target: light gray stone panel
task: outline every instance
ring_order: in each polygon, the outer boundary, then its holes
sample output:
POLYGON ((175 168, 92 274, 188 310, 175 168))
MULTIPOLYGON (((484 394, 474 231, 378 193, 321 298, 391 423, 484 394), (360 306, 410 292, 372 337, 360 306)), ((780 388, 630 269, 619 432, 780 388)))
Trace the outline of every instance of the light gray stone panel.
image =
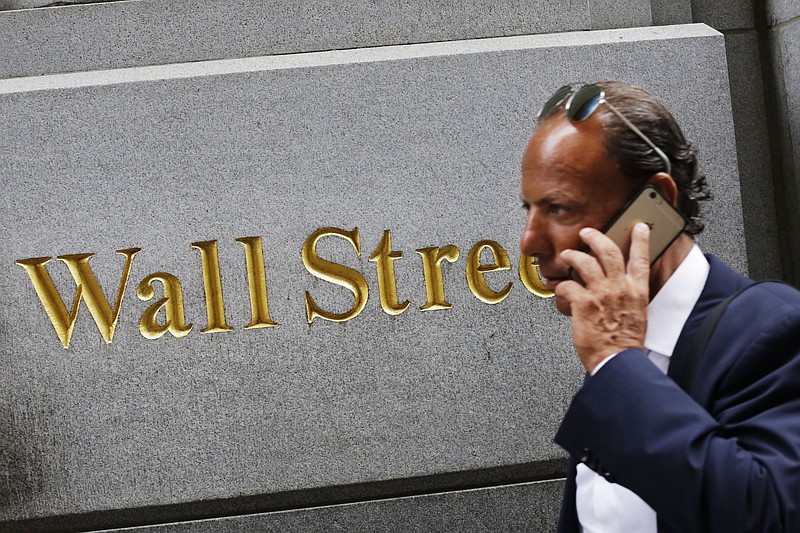
POLYGON ((0 65, 0 78, 89 70, 326 50, 569 31, 591 29, 586 0, 513 0, 427 1, 357 0, 343 2, 332 0, 311 0, 302 2, 233 0, 154 0, 146 1, 131 0, 99 4, 4 12, 0 13, 0 49, 4 52, 0 65))
POLYGON ((591 14, 591 28, 596 30, 618 28, 627 28, 649 26, 653 23, 650 0, 589 0, 588 7, 591 14))
POLYGON ((756 279, 782 279, 782 274, 778 226, 775 209, 775 193, 773 185, 773 172, 772 155, 770 150, 766 108, 759 50, 758 35, 754 30, 747 33, 737 33, 726 35, 725 40, 730 79, 732 105, 741 185, 744 222, 750 275, 756 279))
POLYGON ((693 22, 691 0, 651 0, 652 25, 665 25, 684 24, 693 22))
POLYGON ((559 480, 383 500, 281 512, 259 514, 127 529, 133 533, 222 533, 246 531, 293 533, 345 531, 396 532, 474 532, 544 532, 553 531, 557 522, 564 482, 559 480))
POLYGON ((755 26, 753 0, 692 0, 693 21, 707 24, 718 30, 743 29, 749 29, 755 26))
POLYGON ((773 25, 789 21, 800 16, 800 0, 767 0, 767 8, 768 24, 773 25))
MULTIPOLYGON (((551 303, 528 294, 518 280, 516 248, 524 217, 518 203, 519 161, 539 106, 556 87, 570 80, 622 79, 650 89, 665 102, 697 145, 716 194, 700 244, 744 272, 746 261, 723 36, 704 25, 679 26, 510 38, 255 58, 0 81, 0 170, 5 186, 0 239, 6 260, 0 270, 0 458, 8 483, 0 484, 0 524, 33 519, 38 526, 57 516, 104 516, 108 527, 148 515, 146 509, 193 509, 228 514, 233 500, 282 494, 284 508, 299 505, 310 491, 422 478, 435 481, 443 476, 475 473, 472 486, 488 482, 483 473, 503 469, 554 478, 564 454, 550 441, 582 374, 571 347, 569 321, 555 312, 551 303), (91 265, 106 296, 113 301, 124 261, 113 250, 142 247, 134 261, 113 343, 105 345, 84 304, 80 307, 70 348, 63 350, 26 274, 14 260, 94 251, 91 265), (306 321, 303 296, 307 290, 323 308, 343 313, 354 303, 349 291, 309 275, 301 259, 302 244, 314 230, 328 226, 361 231, 361 256, 345 240, 329 237, 319 244, 320 256, 361 272, 371 292, 363 313, 347 322, 306 321), (136 299, 136 285, 154 272, 169 272, 181 280, 190 334, 148 341, 139 332, 139 318, 153 302, 136 299), (514 283, 509 298, 494 306, 479 301, 468 289, 464 265, 471 246, 491 238, 510 251, 512 270, 487 274, 492 289, 514 283), (271 316, 280 327, 244 331, 250 312, 243 247, 234 239, 262 235, 271 316), (217 240, 226 318, 233 332, 201 334, 207 322, 200 255, 190 242, 217 240), (376 265, 368 260, 386 228, 392 230, 392 248, 405 254, 396 264, 399 299, 411 301, 409 310, 394 317, 380 311, 376 265), (420 258, 413 250, 449 244, 459 247, 462 258, 442 266, 445 294, 453 309, 419 312, 427 297, 420 258)), ((63 263, 54 259, 46 266, 69 308, 76 288, 63 263)))
POLYGON ((789 278, 796 284, 800 283, 800 217, 797 212, 797 207, 800 203, 800 61, 797 54, 800 44, 800 20, 779 25, 770 31, 770 40, 772 47, 772 59, 776 79, 777 121, 779 128, 781 155, 781 183, 782 189, 779 196, 786 219, 781 225, 785 244, 787 248, 790 273, 789 278))

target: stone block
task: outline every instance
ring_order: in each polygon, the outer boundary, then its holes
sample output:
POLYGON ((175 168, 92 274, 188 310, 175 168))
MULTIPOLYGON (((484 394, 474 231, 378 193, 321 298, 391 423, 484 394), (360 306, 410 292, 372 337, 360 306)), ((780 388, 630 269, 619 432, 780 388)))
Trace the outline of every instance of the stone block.
POLYGON ((800 17, 800 0, 767 0, 767 11, 768 23, 770 26, 789 21, 796 18, 800 17))
POLYGON ((627 28, 649 26, 653 24, 650 2, 649 0, 590 0, 588 6, 591 17, 591 28, 596 30, 618 28, 627 28))
POLYGON ((757 33, 753 30, 746 33, 734 33, 725 36, 733 113, 742 197, 745 233, 747 245, 749 272, 754 279, 782 279, 782 272, 778 226, 775 210, 775 194, 773 184, 773 170, 762 74, 757 33))
POLYGON ((358 0, 343 2, 312 0, 302 2, 231 0, 154 0, 146 2, 126 1, 0 13, 0 49, 4 50, 0 70, 0 79, 60 72, 68 72, 339 49, 582 30, 591 29, 585 1, 573 0, 546 1, 502 0, 441 1, 433 3, 416 0, 399 2, 392 0, 358 0))
POLYGON ((692 12, 694 22, 707 24, 718 30, 750 29, 755 27, 753 2, 749 0, 692 0, 692 12))
POLYGON ((641 85, 662 98, 697 145, 715 193, 701 245, 744 272, 746 261, 723 36, 704 24, 507 38, 262 57, 0 80, 0 172, 6 185, 0 227, 6 261, 0 271, 0 468, 8 481, 0 485, 0 527, 5 530, 116 527, 311 506, 376 497, 497 484, 499 476, 515 481, 561 477, 564 454, 550 440, 582 375, 571 346, 569 321, 520 283, 516 245, 525 218, 518 204, 519 159, 533 128, 536 110, 556 87, 568 81, 615 78, 641 85), (468 252, 488 238, 508 252, 511 268, 485 274, 493 293, 513 283, 508 298, 492 305, 467 275, 467 261, 492 263, 491 250, 468 252), (52 277, 48 310, 72 337, 65 350, 28 275, 38 266, 52 277), (441 286, 434 267, 425 275, 425 249, 457 246, 461 258, 441 261, 441 286), (390 249, 404 254, 394 261, 398 302, 381 302, 380 287, 389 285, 390 249), (310 298, 327 313, 361 312, 343 323, 307 318, 310 298), (123 295, 112 343, 105 343, 98 329, 109 335, 118 293, 123 295), (342 229, 321 239, 314 256, 308 238, 324 227, 342 229), (78 294, 67 265, 83 280, 78 294), (130 260, 114 251, 141 248, 130 260), (82 301, 71 330, 72 301, 82 301))
POLYGON ((392 533, 397 531, 457 533, 466 532, 541 532, 554 530, 560 508, 563 481, 549 481, 383 500, 288 511, 125 529, 133 533, 222 533, 246 531, 293 533, 340 531, 363 531, 392 533))
POLYGON ((652 22, 653 25, 667 25, 684 24, 693 22, 691 0, 651 0, 652 22))
POLYGON ((797 214, 797 206, 800 202, 800 136, 800 63, 796 51, 800 45, 800 20, 782 24, 770 30, 771 53, 776 83, 776 121, 778 129, 781 163, 779 169, 779 180, 777 185, 778 209, 782 240, 785 247, 787 278, 796 284, 800 283, 800 223, 800 218, 797 214))
POLYGON ((789 129, 788 140, 791 144, 790 148, 795 167, 795 176, 800 179, 800 60, 796 52, 800 46, 800 20, 796 20, 773 31, 776 37, 775 41, 780 52, 775 53, 774 60, 780 67, 782 84, 785 91, 783 101, 782 115, 788 119, 789 129))

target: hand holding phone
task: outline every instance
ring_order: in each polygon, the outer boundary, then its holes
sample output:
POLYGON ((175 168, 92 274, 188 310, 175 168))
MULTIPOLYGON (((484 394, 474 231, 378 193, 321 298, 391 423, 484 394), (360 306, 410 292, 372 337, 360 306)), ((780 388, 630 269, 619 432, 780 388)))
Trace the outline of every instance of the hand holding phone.
POLYGON ((650 264, 652 265, 685 229, 687 224, 686 220, 678 210, 651 185, 647 185, 640 190, 612 220, 603 232, 620 247, 627 261, 631 240, 632 227, 639 222, 647 224, 650 229, 650 264))
MULTIPOLYGON (((621 250, 627 264, 631 242, 632 229, 635 224, 641 222, 647 224, 650 229, 650 244, 649 257, 651 266, 687 227, 687 221, 679 211, 651 185, 646 185, 617 213, 603 231, 621 250)), ((569 273, 569 278, 583 283, 579 277, 571 267, 569 273)))

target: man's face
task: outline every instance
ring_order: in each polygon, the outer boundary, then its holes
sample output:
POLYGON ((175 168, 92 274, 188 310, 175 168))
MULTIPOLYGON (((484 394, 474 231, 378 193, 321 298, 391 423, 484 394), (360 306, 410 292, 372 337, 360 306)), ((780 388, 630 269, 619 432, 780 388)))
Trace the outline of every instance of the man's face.
MULTIPOLYGON (((583 227, 604 228, 635 191, 611 158, 604 146, 604 131, 596 114, 581 122, 575 124, 562 115, 548 119, 535 132, 523 156, 521 197, 528 211, 527 221, 521 238, 520 247, 523 253, 536 257, 542 277, 546 278, 546 285, 551 290, 567 278, 569 267, 560 259, 560 252, 566 249, 583 249, 583 244, 578 234, 583 227)), ((556 306, 560 312, 570 315, 569 303, 556 296, 556 306)))

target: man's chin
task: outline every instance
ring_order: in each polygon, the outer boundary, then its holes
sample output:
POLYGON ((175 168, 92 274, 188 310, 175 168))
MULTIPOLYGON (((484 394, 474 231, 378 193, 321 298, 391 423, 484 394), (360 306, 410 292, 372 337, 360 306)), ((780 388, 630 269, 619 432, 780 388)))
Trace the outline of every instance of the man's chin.
MULTIPOLYGON (((556 296, 554 298, 556 307, 558 311, 567 316, 571 316, 571 308, 569 302, 562 297, 556 296)), ((564 277, 550 278, 543 277, 543 281, 545 285, 550 291, 555 292, 558 285, 562 282, 567 280, 568 278, 564 277)))
POLYGON ((567 316, 571 316, 571 307, 569 301, 562 297, 556 295, 554 298, 556 307, 559 312, 567 316))

